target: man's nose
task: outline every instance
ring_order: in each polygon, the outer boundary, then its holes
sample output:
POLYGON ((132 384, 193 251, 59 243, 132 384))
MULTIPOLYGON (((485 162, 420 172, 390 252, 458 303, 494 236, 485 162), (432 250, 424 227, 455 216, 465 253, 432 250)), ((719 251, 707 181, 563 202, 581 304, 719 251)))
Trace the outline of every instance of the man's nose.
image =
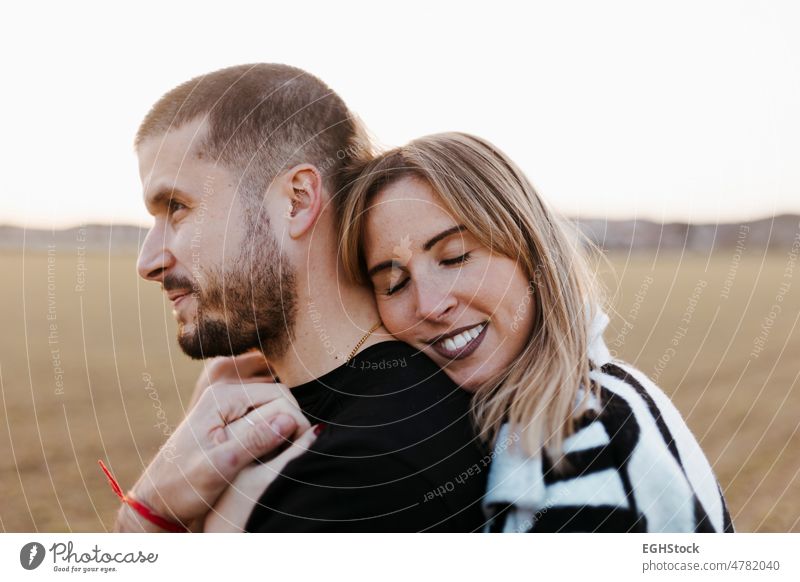
POLYGON ((173 266, 175 261, 174 257, 167 247, 163 231, 154 227, 149 231, 141 248, 137 262, 137 270, 139 275, 144 279, 151 281, 161 282, 166 274, 167 270, 173 266))
POLYGON ((448 284, 439 284, 434 281, 428 281, 421 284, 416 284, 416 307, 417 317, 420 319, 439 322, 456 307, 457 301, 448 284))

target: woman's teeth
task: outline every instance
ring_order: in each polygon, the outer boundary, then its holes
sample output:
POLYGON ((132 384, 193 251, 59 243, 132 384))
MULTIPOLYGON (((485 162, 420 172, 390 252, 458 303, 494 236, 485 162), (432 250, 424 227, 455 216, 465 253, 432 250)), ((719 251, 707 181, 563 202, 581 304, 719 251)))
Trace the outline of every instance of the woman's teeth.
POLYGON ((452 351, 463 347, 473 340, 478 337, 485 326, 485 324, 479 324, 479 325, 450 338, 441 341, 440 344, 446 349, 452 351))

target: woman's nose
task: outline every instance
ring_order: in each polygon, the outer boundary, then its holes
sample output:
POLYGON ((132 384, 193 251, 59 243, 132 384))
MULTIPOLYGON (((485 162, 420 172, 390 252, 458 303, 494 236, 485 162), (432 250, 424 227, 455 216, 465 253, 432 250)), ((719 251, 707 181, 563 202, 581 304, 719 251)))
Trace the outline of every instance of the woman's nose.
POLYGON ((415 284, 416 290, 415 296, 416 300, 416 314, 419 319, 434 321, 441 321, 446 315, 450 313, 457 304, 455 296, 450 288, 450 284, 433 281, 428 281, 421 284, 415 284))

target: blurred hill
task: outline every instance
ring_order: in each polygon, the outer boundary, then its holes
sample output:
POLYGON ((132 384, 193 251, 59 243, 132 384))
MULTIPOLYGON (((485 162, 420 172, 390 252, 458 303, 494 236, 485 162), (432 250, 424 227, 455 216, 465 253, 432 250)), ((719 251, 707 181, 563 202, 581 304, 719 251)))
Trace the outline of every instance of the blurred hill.
POLYGON ((740 243, 752 248, 789 248, 800 230, 800 216, 789 214, 745 222, 708 224, 674 223, 662 224, 644 220, 607 221, 602 219, 579 219, 574 222, 587 237, 600 247, 609 250, 630 250, 634 252, 654 249, 681 250, 704 253, 719 250, 734 248, 740 243))
POLYGON ((147 232, 146 228, 130 225, 106 225, 93 224, 60 230, 34 229, 4 225, 0 225, 0 250, 47 250, 48 246, 53 245, 60 249, 72 247, 93 252, 99 252, 108 251, 114 254, 121 253, 129 254, 137 251, 147 232))
MULTIPOLYGON (((704 252, 733 248, 738 244, 744 244, 752 248, 789 248, 800 229, 800 215, 785 214, 746 222, 697 224, 689 223, 659 223, 647 220, 612 220, 584 218, 571 220, 591 241, 606 250, 639 252, 656 249, 704 252)), ((130 225, 105 225, 94 224, 61 230, 26 229, 14 226, 0 226, 0 250, 46 250, 49 244, 62 249, 72 247, 94 252, 128 253, 137 251, 147 232, 146 228, 130 225)))

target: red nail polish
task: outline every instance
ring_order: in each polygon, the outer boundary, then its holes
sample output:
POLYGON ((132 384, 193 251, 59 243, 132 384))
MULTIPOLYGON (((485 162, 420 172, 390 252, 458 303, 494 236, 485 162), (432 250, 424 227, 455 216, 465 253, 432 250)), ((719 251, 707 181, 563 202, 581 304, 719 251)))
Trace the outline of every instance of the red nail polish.
POLYGON ((325 423, 321 423, 317 425, 316 425, 314 429, 314 431, 315 435, 319 435, 326 426, 326 424, 325 423))

